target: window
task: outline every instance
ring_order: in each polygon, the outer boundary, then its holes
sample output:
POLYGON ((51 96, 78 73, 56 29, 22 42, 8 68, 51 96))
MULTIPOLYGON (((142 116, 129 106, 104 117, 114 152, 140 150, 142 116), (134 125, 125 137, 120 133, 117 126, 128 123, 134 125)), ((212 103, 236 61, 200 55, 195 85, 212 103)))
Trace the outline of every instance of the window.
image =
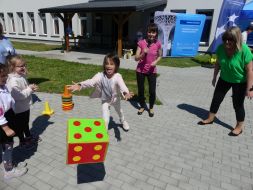
POLYGON ((103 30, 101 29, 103 29, 102 16, 100 15, 96 15, 95 20, 95 33, 97 33, 101 34, 103 30))
POLYGON ((13 13, 7 13, 8 17, 9 29, 10 32, 16 32, 14 18, 13 13))
POLYGON ((23 13, 19 12, 18 14, 17 12, 18 18, 18 28, 20 33, 25 33, 25 27, 23 13))
POLYGON ((46 17, 45 13, 41 13, 40 15, 39 13, 40 21, 40 26, 41 34, 47 34, 47 30, 46 17))
POLYGON ((170 12, 175 13, 186 13, 186 10, 182 9, 173 9, 175 10, 171 10, 170 12))
POLYGON ((86 36, 87 32, 87 18, 86 14, 81 14, 83 13, 79 14, 80 24, 81 28, 80 26, 81 32, 81 36, 86 36))
POLYGON ((34 13, 30 12, 26 13, 28 14, 28 21, 29 33, 31 34, 35 34, 36 32, 35 24, 34 13))
POLYGON ((206 18, 202 34, 200 42, 200 45, 208 46, 209 45, 209 41, 211 29, 213 14, 213 10, 196 10, 197 15, 198 14, 202 14, 206 15, 206 18))
POLYGON ((153 12, 151 13, 150 14, 150 23, 154 23, 154 12, 153 12))
POLYGON ((0 13, 0 23, 1 23, 3 27, 3 31, 6 32, 6 27, 4 15, 3 13, 0 13))
POLYGON ((53 32, 54 35, 59 35, 59 21, 58 17, 54 14, 50 14, 52 15, 53 25, 53 30, 54 34, 53 32))

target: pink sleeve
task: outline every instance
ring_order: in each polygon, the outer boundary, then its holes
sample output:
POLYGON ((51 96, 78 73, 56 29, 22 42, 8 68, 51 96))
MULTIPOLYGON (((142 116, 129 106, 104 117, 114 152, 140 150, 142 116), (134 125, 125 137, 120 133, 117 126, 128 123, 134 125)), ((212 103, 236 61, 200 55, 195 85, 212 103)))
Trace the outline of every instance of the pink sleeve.
POLYGON ((116 80, 120 89, 120 91, 123 95, 124 91, 125 93, 129 93, 129 91, 123 79, 121 74, 118 73, 117 78, 117 80, 116 80))
POLYGON ((144 40, 140 40, 137 44, 138 44, 138 48, 139 47, 142 49, 144 49, 146 44, 144 40))
POLYGON ((162 47, 161 42, 159 41, 157 41, 157 45, 158 49, 161 49, 162 47))
POLYGON ((93 75, 93 78, 80 82, 81 86, 81 89, 89 88, 94 87, 101 81, 101 73, 97 73, 94 77, 93 75))

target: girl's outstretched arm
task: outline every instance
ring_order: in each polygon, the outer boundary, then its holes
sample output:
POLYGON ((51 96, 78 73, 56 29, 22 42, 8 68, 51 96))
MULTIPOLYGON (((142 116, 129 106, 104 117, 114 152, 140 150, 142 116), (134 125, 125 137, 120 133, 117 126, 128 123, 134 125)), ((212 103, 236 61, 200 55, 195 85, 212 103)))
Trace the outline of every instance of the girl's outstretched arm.
POLYGON ((71 85, 67 85, 67 89, 73 92, 78 91, 76 90, 80 91, 81 90, 81 86, 80 83, 75 83, 77 82, 72 81, 73 84, 71 85))
POLYGON ((70 91, 74 92, 78 90, 79 92, 82 89, 94 87, 100 82, 101 78, 101 73, 98 73, 90 79, 80 82, 77 83, 72 81, 73 84, 71 85, 66 85, 68 86, 68 90, 72 90, 70 91))

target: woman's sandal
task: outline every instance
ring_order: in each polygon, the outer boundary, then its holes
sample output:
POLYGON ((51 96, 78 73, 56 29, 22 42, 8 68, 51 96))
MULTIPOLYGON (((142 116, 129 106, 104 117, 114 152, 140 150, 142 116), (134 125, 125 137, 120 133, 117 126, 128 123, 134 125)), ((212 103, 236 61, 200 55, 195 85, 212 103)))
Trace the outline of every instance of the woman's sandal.
POLYGON ((144 108, 140 108, 137 113, 138 115, 142 115, 142 113, 146 110, 144 108))
POLYGON ((149 111, 149 117, 153 117, 154 115, 154 111, 155 110, 151 109, 149 111))
POLYGON ((204 125, 213 124, 213 121, 205 123, 206 122, 200 121, 199 120, 198 125, 204 125))
POLYGON ((240 136, 238 135, 242 134, 244 127, 241 127, 239 132, 238 133, 234 133, 234 131, 236 128, 231 131, 228 135, 231 136, 240 136))

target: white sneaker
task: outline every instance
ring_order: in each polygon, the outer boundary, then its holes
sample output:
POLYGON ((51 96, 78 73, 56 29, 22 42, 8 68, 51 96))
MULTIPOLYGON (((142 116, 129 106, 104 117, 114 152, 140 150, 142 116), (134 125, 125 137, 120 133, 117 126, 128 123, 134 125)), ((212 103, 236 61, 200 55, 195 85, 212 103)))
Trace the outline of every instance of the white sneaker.
POLYGON ((122 125, 123 123, 123 129, 127 131, 130 129, 129 124, 125 121, 123 121, 122 125))
MULTIPOLYGON (((17 168, 23 168, 27 166, 27 164, 24 160, 24 162, 20 162, 17 164, 14 163, 13 165, 17 168)), ((5 170, 4 165, 3 163, 0 168, 2 168, 0 169, 4 171, 5 170)))
POLYGON ((8 179, 7 180, 12 178, 21 176, 25 174, 26 172, 27 174, 28 169, 26 167, 20 168, 15 167, 10 171, 5 171, 4 174, 4 179, 8 179))
POLYGON ((19 162, 16 166, 16 168, 23 168, 27 166, 27 163, 25 162, 19 162))

